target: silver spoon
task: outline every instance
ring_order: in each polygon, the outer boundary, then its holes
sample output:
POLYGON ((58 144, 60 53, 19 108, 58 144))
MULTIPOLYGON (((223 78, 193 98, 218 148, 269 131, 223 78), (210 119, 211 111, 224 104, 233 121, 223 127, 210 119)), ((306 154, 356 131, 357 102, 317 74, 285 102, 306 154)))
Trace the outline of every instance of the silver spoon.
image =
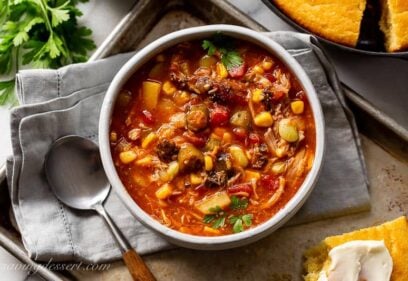
POLYGON ((103 203, 109 194, 111 187, 102 166, 98 146, 90 140, 79 136, 71 135, 60 138, 53 143, 45 159, 45 173, 52 190, 58 199, 70 207, 82 210, 94 210, 104 218, 120 248, 122 253, 123 259, 129 270, 134 280, 147 281, 151 281, 156 280, 141 258, 130 245, 119 229, 112 220, 104 208, 103 203))

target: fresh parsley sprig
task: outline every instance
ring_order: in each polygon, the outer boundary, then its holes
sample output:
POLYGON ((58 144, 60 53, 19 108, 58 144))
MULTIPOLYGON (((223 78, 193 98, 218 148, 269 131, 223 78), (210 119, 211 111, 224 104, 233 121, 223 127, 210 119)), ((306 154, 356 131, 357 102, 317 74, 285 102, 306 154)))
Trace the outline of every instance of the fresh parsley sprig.
POLYGON ((238 52, 237 52, 233 43, 233 39, 220 33, 216 33, 210 40, 203 40, 202 47, 205 51, 206 49, 209 56, 213 56, 218 51, 221 58, 221 61, 229 71, 240 66, 243 64, 243 60, 238 52))
POLYGON ((248 200, 249 199, 245 198, 240 199, 240 198, 236 196, 232 196, 231 199, 231 203, 230 207, 232 210, 245 209, 247 208, 248 204, 248 200))
MULTIPOLYGON (((29 64, 35 67, 42 68, 57 68, 67 64, 86 61, 88 51, 92 50, 96 47, 90 36, 92 32, 88 28, 78 26, 77 18, 83 14, 77 9, 76 5, 80 2, 85 2, 88 0, 0 0, 0 75, 14 75, 18 70, 20 63, 19 61, 22 57, 22 65, 29 64)), ((13 93, 14 79, 0 82, 0 104, 10 103, 14 100, 13 93)))

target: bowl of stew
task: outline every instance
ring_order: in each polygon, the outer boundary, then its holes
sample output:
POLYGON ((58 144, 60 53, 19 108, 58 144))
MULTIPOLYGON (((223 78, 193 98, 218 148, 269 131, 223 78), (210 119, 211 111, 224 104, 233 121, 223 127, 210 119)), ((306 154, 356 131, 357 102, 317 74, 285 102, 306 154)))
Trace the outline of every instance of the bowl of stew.
POLYGON ((312 190, 322 165, 324 146, 324 124, 322 112, 314 87, 305 72, 295 59, 278 44, 264 35, 246 28, 229 25, 211 25, 181 30, 162 37, 135 54, 121 69, 112 81, 102 105, 99 128, 99 139, 101 156, 105 170, 114 190, 130 211, 141 223, 177 245, 197 249, 224 249, 248 244, 270 234, 284 224, 303 204, 312 190))

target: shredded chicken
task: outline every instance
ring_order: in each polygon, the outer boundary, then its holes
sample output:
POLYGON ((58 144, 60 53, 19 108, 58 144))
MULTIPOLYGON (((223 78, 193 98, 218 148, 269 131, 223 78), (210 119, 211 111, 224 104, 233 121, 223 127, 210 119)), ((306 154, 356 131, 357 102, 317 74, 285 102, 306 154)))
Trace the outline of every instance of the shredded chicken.
POLYGON ((282 139, 277 139, 271 128, 270 128, 264 133, 265 142, 272 153, 279 158, 281 158, 288 154, 289 147, 290 147, 288 143, 282 139))
POLYGON ((282 195, 284 191, 285 185, 286 182, 284 177, 280 176, 279 179, 279 186, 276 192, 272 195, 268 201, 261 206, 262 209, 264 209, 272 207, 274 205, 275 205, 282 195))
POLYGON ((294 157, 292 157, 289 161, 286 176, 288 183, 288 185, 292 186, 294 184, 299 180, 305 172, 307 166, 308 160, 307 154, 305 148, 303 148, 297 152, 294 157))

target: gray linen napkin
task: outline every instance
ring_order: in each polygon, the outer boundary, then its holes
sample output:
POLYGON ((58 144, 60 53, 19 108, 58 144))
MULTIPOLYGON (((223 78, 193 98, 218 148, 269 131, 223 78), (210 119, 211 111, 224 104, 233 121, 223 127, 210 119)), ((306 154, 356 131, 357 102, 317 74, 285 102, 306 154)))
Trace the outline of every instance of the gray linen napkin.
MULTIPOLYGON (((17 77, 17 91, 21 106, 11 112, 11 126, 13 149, 13 155, 7 163, 7 174, 13 211, 26 248, 33 259, 47 261, 51 258, 55 261, 75 260, 94 263, 107 261, 120 256, 119 251, 103 222, 95 213, 72 210, 65 206, 54 197, 44 177, 43 166, 44 157, 51 143, 63 135, 75 134, 97 140, 97 126, 101 102, 113 76, 132 54, 123 54, 91 63, 71 65, 57 70, 28 70, 20 71, 17 77)), ((357 212, 369 209, 369 199, 363 162, 359 152, 358 137, 352 116, 345 106, 338 80, 331 65, 326 59, 323 53, 315 44, 311 44, 312 37, 289 32, 267 33, 290 52, 304 67, 311 79, 318 93, 323 109, 326 121, 327 148, 322 172, 316 187, 304 206, 288 224, 297 224, 357 212)), ((139 253, 146 254, 172 247, 171 245, 136 221, 118 199, 115 193, 111 192, 105 204, 112 217, 139 253)))

